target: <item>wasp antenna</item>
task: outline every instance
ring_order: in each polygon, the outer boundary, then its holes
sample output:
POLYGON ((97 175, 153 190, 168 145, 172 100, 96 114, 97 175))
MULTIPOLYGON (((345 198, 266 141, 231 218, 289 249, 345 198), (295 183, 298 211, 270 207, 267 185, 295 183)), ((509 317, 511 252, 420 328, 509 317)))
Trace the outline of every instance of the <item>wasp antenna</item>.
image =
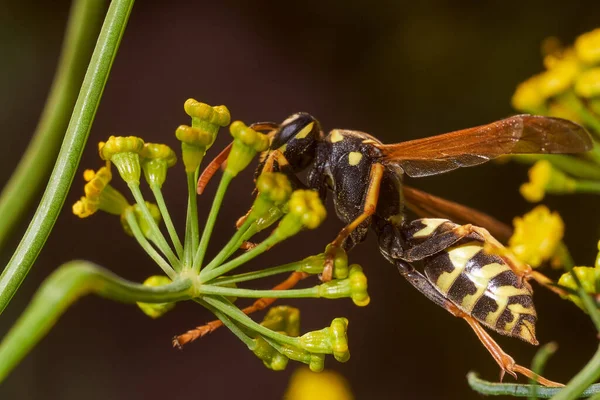
POLYGON ((198 180, 197 186, 197 190, 198 196, 202 194, 205 188, 214 175, 225 162, 230 152, 232 147, 232 143, 231 143, 221 151, 210 163, 203 171, 198 180))

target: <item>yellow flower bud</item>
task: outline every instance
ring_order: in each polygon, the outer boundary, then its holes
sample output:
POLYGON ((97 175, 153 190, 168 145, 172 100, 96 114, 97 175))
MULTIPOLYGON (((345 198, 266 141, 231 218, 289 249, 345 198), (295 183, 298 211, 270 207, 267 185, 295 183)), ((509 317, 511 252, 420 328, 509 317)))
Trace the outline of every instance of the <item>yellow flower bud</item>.
POLYGON ((542 73, 538 76, 538 87, 541 94, 545 99, 556 96, 565 92, 573 85, 574 81, 580 70, 580 66, 577 60, 573 57, 567 57, 556 62, 552 68, 542 73))
POLYGON ((546 97, 542 95, 539 85, 540 77, 536 75, 518 85, 511 101, 513 108, 524 112, 539 113, 543 108, 547 99, 546 97))
POLYGON ((144 146, 144 142, 141 138, 132 136, 126 137, 120 137, 110 136, 106 143, 101 142, 99 146, 99 152, 102 159, 110 161, 116 166, 122 179, 129 184, 132 183, 139 184, 141 172, 139 158, 139 154, 142 150, 144 146))
POLYGON ((166 179, 167 170, 175 164, 177 159, 175 153, 169 146, 162 144, 146 143, 140 154, 141 160, 141 165, 144 172, 145 179, 151 187, 155 186, 161 188, 166 179))
POLYGON ((347 382, 342 375, 333 371, 324 371, 319 373, 311 372, 308 368, 304 367, 296 370, 292 376, 284 398, 286 400, 311 400, 316 399, 339 400, 353 400, 354 398, 347 382))
POLYGON ((207 150, 211 147, 215 140, 219 129, 229 124, 230 116, 228 109, 224 106, 220 106, 212 107, 207 104, 199 102, 193 99, 188 99, 184 105, 184 109, 187 114, 192 117, 192 122, 191 126, 182 125, 177 128, 176 132, 176 136, 182 143, 182 157, 185 167, 187 173, 194 173, 199 166, 207 150))
POLYGON ((520 187, 520 192, 525 199, 531 202, 538 202, 542 200, 546 193, 561 194, 574 192, 576 187, 576 181, 569 177, 561 171, 555 169, 548 160, 539 160, 529 169, 529 181, 520 187))
POLYGON ((587 64, 596 64, 600 62, 600 27, 590 32, 585 33, 581 35, 576 39, 575 44, 575 48, 577 55, 581 61, 587 64))
MULTIPOLYGON (((592 294, 596 294, 596 282, 600 277, 600 269, 597 268, 581 266, 582 267, 573 267, 573 271, 578 278, 585 292, 592 294)), ((578 287, 570 272, 566 272, 559 278, 558 284, 560 285, 576 291, 578 287)), ((585 311, 585 308, 579 296, 574 294, 568 294, 561 296, 576 304, 580 308, 585 311)))
POLYGON ((600 96, 600 67, 596 67, 585 71, 578 77, 575 86, 575 90, 576 94, 582 97, 589 98, 596 97, 600 96))
POLYGON ((512 236, 509 240, 509 248, 514 255, 520 260, 534 268, 538 267, 544 262, 550 259, 556 252, 564 233, 564 224, 559 214, 555 212, 551 213, 549 209, 545 206, 538 206, 531 211, 527 213, 522 217, 517 217, 513 219, 514 232, 512 236))
POLYGON ((84 173, 84 179, 88 182, 84 187, 85 196, 75 203, 72 208, 73 213, 81 218, 85 218, 95 213, 96 211, 101 210, 114 215, 120 215, 129 205, 125 197, 109 184, 112 178, 112 175, 109 166, 101 167, 96 173, 92 170, 86 170, 84 173))
MULTIPOLYGON (((145 218, 138 204, 134 204, 127 209, 133 211, 134 214, 139 227, 144 236, 149 239, 152 239, 152 228, 149 222, 145 218)), ((154 221, 157 225, 161 222, 162 216, 159 209, 157 205, 146 201, 146 205, 154 221)), ((124 230, 128 235, 133 236, 133 232, 127 220, 127 215, 125 211, 121 215, 121 223, 124 230)))
POLYGON ((300 332, 300 310, 296 308, 288 306, 277 306, 271 308, 261 323, 264 326, 274 331, 280 332, 288 336, 297 337, 300 332))
POLYGON ((267 135, 258 132, 248 127, 242 121, 235 121, 230 126, 230 132, 234 139, 230 154, 227 160, 226 172, 234 176, 246 168, 257 153, 264 151, 269 147, 269 139, 267 135))
MULTIPOLYGON (((175 307, 175 303, 147 303, 137 302, 138 307, 142 310, 145 314, 154 319, 158 318, 175 307)), ((171 281, 168 277, 164 276, 152 276, 148 278, 143 282, 143 286, 156 287, 166 285, 171 283, 171 281)))
POLYGON ((299 344, 301 348, 311 353, 329 354, 333 354, 336 359, 341 362, 345 362, 349 360, 350 356, 348 345, 347 334, 348 320, 345 318, 337 318, 332 321, 330 327, 317 331, 309 332, 299 337, 299 344))
POLYGON ((310 229, 314 229, 318 227, 326 217, 326 211, 316 191, 310 190, 295 190, 292 194, 287 204, 289 211, 282 220, 273 234, 280 236, 282 240, 296 234, 304 227, 310 229))

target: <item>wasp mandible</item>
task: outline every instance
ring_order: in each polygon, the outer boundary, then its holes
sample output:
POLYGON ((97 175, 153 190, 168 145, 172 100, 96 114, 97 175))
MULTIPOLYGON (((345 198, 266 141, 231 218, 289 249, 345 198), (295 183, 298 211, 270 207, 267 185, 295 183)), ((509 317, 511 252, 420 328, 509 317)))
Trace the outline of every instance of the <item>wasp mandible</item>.
MULTIPOLYGON (((324 201, 331 191, 336 214, 346 225, 328 247, 322 280, 331 280, 335 248, 350 250, 365 239, 370 227, 378 237, 380 251, 418 291, 453 315, 466 321, 501 368, 501 375, 520 373, 545 385, 556 386, 561 384, 548 380, 517 364, 493 339, 482 325, 501 334, 519 338, 534 345, 538 344, 535 335, 536 312, 532 300, 532 289, 527 280, 533 278, 545 282, 541 275, 501 250, 503 246, 495 237, 507 237, 511 229, 485 214, 403 185, 403 175, 414 178, 441 174, 458 168, 478 165, 503 155, 576 153, 591 150, 592 142, 587 130, 565 119, 528 115, 518 115, 485 125, 436 136, 393 144, 384 144, 369 134, 353 130, 335 129, 325 136, 318 121, 308 113, 296 113, 280 124, 267 122, 251 125, 255 129, 269 132, 271 140, 270 148, 262 157, 256 173, 279 171, 287 174, 297 185, 317 190, 324 201), (410 221, 405 216, 404 205, 420 216, 441 216, 446 218, 422 218, 410 221), (300 181, 296 174, 309 168, 306 184, 300 181), (499 255, 490 254, 484 250, 484 245, 496 247, 499 255), (460 226, 447 218, 467 223, 460 226), (421 273, 412 263, 421 263, 421 273)), ((199 179, 198 188, 199 194, 229 153, 226 148, 209 166, 199 179)), ((216 321, 181 336, 180 345, 217 328, 220 324, 216 321)), ((248 313, 267 307, 275 299, 261 299, 244 311, 248 313)), ((276 289, 290 288, 304 277, 300 273, 295 273, 276 289)))

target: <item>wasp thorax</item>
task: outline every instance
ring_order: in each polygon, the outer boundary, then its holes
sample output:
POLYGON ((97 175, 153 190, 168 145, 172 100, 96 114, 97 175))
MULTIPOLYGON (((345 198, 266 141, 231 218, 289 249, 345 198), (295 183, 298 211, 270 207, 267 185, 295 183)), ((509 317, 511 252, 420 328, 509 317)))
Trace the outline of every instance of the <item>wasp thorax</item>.
POLYGON ((270 147, 271 150, 278 150, 282 152, 294 171, 299 171, 307 167, 313 160, 317 142, 323 135, 318 121, 308 113, 295 113, 284 121, 273 138, 270 147))

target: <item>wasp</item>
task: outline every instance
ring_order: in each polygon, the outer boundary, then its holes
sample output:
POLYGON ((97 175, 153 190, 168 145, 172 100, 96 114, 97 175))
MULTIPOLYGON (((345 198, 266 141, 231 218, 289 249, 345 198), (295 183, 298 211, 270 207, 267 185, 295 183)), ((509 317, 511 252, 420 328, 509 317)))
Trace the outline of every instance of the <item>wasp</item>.
MULTIPOLYGON (((325 136, 318 121, 308 113, 296 113, 280 124, 258 123, 253 125, 254 129, 267 131, 271 138, 270 148, 261 158, 256 174, 276 170, 287 174, 297 185, 317 190, 324 201, 331 192, 336 213, 345 226, 327 248, 325 266, 321 279, 330 281, 336 247, 348 251, 365 239, 370 229, 377 235, 380 252, 412 286, 436 304, 467 322, 500 367, 502 375, 520 373, 547 386, 560 386, 515 363, 514 359, 503 351, 484 328, 537 345, 535 334, 536 312, 528 279, 533 278, 547 284, 548 279, 508 254, 496 237, 507 239, 510 234, 510 228, 491 217, 467 207, 428 194, 403 184, 403 177, 416 178, 440 174, 459 168, 479 165, 502 155, 576 153, 591 150, 592 142, 587 130, 565 119, 528 115, 518 115, 485 125, 431 137, 392 144, 384 144, 369 134, 355 130, 335 129, 325 136), (408 220, 404 211, 405 206, 423 218, 408 220), (296 174, 308 169, 306 183, 300 181, 296 174), (490 253, 484 247, 499 250, 490 253)), ((199 194, 227 155, 226 148, 209 166, 199 179, 199 194)), ((221 323, 214 321, 176 338, 180 345, 213 330, 221 323)), ((275 299, 262 299, 243 311, 248 313, 268 307, 275 299)), ((305 276, 296 272, 276 289, 290 288, 305 276)))

